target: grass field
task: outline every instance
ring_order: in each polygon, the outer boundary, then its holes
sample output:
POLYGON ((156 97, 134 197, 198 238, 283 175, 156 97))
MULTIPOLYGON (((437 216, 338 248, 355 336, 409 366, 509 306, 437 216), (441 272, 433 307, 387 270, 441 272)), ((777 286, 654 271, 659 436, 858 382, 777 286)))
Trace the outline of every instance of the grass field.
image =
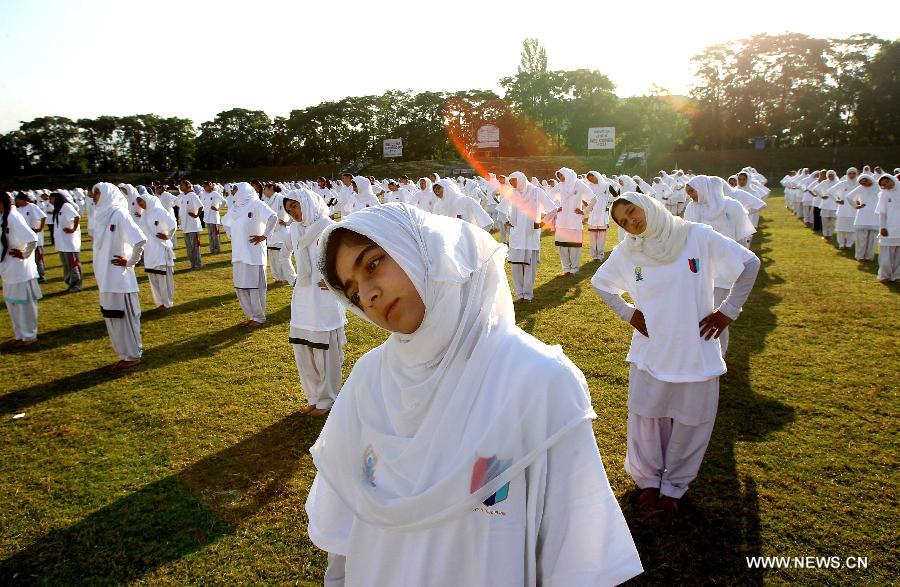
MULTIPOLYGON (((115 361, 99 311, 97 290, 90 271, 81 294, 64 295, 58 259, 48 246, 49 271, 40 308, 40 343, 0 357, 0 584, 319 584, 326 558, 307 539, 304 501, 314 473, 308 451, 323 423, 297 415, 305 405, 288 342, 290 288, 269 289, 268 324, 251 333, 238 326, 244 319, 232 290, 229 245, 222 254, 205 257, 202 271, 187 270, 182 247, 176 273, 176 307, 165 314, 154 311, 149 289, 142 277, 144 365, 119 376, 105 369, 115 361)), ((876 283, 874 262, 863 266, 811 233, 785 211, 781 197, 771 197, 752 247, 764 262, 755 289, 732 331, 728 374, 723 378, 718 419, 704 464, 676 519, 648 519, 633 507, 634 485, 624 470, 628 326, 616 319, 591 290, 589 280, 597 265, 589 262, 576 277, 563 277, 550 235, 546 235, 533 305, 517 307, 518 325, 548 343, 559 343, 588 378, 597 414, 594 428, 611 483, 621 502, 647 572, 634 584, 712 584, 885 585, 898 581, 898 421, 900 290, 876 283), (745 556, 867 556, 867 570, 749 569, 745 556)), ((345 374, 361 354, 384 339, 383 333, 353 317, 347 329, 345 374)), ((12 337, 8 314, 0 316, 0 340, 12 337)), ((82 262, 90 268, 90 242, 82 262)))

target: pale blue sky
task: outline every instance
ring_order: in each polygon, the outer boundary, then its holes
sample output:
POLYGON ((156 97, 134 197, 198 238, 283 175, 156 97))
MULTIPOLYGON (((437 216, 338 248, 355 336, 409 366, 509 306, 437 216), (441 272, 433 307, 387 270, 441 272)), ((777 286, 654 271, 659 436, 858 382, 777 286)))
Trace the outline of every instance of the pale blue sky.
POLYGON ((610 76, 622 97, 646 93, 654 82, 677 94, 687 92, 693 78, 689 58, 708 45, 761 32, 777 33, 789 30, 828 38, 866 31, 890 39, 896 32, 889 2, 864 0, 850 4, 831 0, 815 2, 760 0, 751 3, 691 1, 598 2, 594 0, 500 1, 309 2, 170 0, 150 2, 91 0, 0 0, 0 133, 16 128, 21 121, 44 115, 61 115, 73 118, 144 113, 190 117, 198 124, 231 107, 261 109, 273 116, 328 100, 398 88, 425 90, 496 89, 499 77, 514 74, 523 38, 534 35, 546 46, 552 69, 596 68, 610 76))

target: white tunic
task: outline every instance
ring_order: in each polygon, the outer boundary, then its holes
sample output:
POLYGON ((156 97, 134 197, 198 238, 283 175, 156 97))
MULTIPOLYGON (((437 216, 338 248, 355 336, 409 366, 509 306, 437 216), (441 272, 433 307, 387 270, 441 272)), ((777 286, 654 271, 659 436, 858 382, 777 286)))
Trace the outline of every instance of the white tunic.
POLYGON ((76 218, 80 217, 75 207, 66 201, 62 206, 58 215, 56 223, 53 228, 54 232, 55 246, 58 252, 80 252, 81 246, 81 233, 80 228, 71 233, 66 233, 63 229, 72 229, 76 218))
POLYGON ((41 226, 41 220, 47 218, 47 214, 36 204, 30 202, 17 210, 21 213, 29 227, 34 231, 37 236, 37 246, 44 246, 44 235, 41 226))
POLYGON ((177 227, 174 218, 161 207, 145 210, 140 219, 139 227, 148 239, 143 252, 144 267, 151 269, 166 266, 173 266, 175 258, 172 239, 161 239, 156 235, 160 233, 168 235, 177 227))
POLYGON ((714 287, 730 286, 743 271, 745 261, 753 259, 754 254, 729 238, 724 237, 705 225, 695 225, 691 229, 682 252, 676 260, 668 264, 653 266, 635 266, 625 253, 624 247, 618 245, 595 275, 591 283, 597 289, 618 295, 627 292, 634 302, 635 307, 643 313, 649 338, 634 330, 627 360, 659 380, 670 382, 692 382, 709 380, 726 372, 719 339, 704 340, 700 335, 699 322, 715 310, 714 287))
POLYGON ((108 223, 102 226, 96 226, 94 230, 93 253, 93 264, 94 272, 100 293, 127 293, 138 292, 138 288, 134 268, 113 265, 112 261, 116 255, 127 260, 131 258, 134 245, 142 241, 147 241, 146 237, 127 211, 117 208, 110 214, 108 223))
POLYGON ((225 199, 216 191, 208 192, 204 190, 201 195, 201 200, 204 210, 204 221, 208 224, 221 224, 221 217, 220 213, 222 205, 225 203, 225 199))
POLYGON ((198 214, 203 205, 198 196, 192 192, 182 194, 178 199, 179 211, 182 232, 187 233, 196 233, 201 231, 201 223, 199 217, 195 218, 190 216, 189 213, 194 214, 198 214))
POLYGON ((25 259, 20 259, 12 256, 9 251, 13 249, 22 250, 31 242, 37 242, 37 236, 28 225, 25 219, 14 207, 10 212, 8 218, 8 249, 4 259, 0 264, 0 277, 4 286, 30 281, 38 277, 34 252, 25 259))
POLYGON ((262 235, 269 219, 276 214, 261 200, 253 199, 246 206, 228 211, 230 218, 228 223, 232 244, 232 263, 238 262, 250 265, 265 266, 267 259, 266 243, 252 244, 248 241, 250 237, 262 235))
POLYGON ((296 222, 290 225, 284 246, 294 251, 294 259, 298 259, 298 278, 295 282, 292 295, 290 327, 319 332, 334 330, 342 327, 347 323, 346 312, 340 303, 331 292, 320 288, 318 284, 323 277, 317 266, 318 254, 320 243, 318 238, 305 248, 299 245, 300 238, 305 228, 296 222), (308 280, 299 275, 300 265, 299 260, 303 254, 308 259, 311 271, 308 280))

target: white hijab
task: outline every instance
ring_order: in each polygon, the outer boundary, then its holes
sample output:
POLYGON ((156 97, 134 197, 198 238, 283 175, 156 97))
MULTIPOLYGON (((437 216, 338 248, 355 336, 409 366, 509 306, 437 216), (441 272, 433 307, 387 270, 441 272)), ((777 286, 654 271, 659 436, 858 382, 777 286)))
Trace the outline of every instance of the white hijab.
MULTIPOLYGON (((692 224, 672 214, 655 197, 635 192, 627 192, 615 199, 611 211, 620 201, 627 201, 643 209, 646 221, 645 230, 638 236, 626 232, 626 238, 617 246, 623 246, 626 254, 637 265, 653 266, 671 263, 681 254, 692 224)), ((613 218, 617 225, 622 226, 613 218)))
MULTIPOLYGON (((291 238, 295 247, 305 251, 327 227, 335 222, 329 217, 329 211, 322 197, 304 188, 282 192, 283 200, 292 200, 300 203, 302 220, 298 223, 291 224, 291 238)), ((297 261, 297 273, 302 285, 310 285, 313 259, 307 254, 298 254, 294 255, 297 261)))
POLYGON ((111 216, 115 209, 120 209, 128 213, 128 202, 125 196, 117 186, 107 182, 100 182, 93 187, 100 190, 101 194, 97 202, 94 212, 94 222, 100 225, 108 224, 111 216))
MULTIPOLYGON (((425 302, 425 318, 413 334, 392 333, 384 343, 360 358, 347 380, 318 439, 310 451, 318 471, 359 519, 378 527, 399 530, 422 530, 470 513, 473 508, 514 478, 567 432, 593 415, 587 390, 555 394, 561 385, 573 385, 577 379, 553 382, 552 369, 537 369, 533 363, 520 369, 508 369, 501 383, 491 376, 498 359, 509 365, 510 355, 527 344, 570 364, 560 351, 548 348, 517 328, 504 263, 506 247, 474 225, 423 212, 406 204, 390 203, 360 211, 325 229, 318 263, 326 276, 324 261, 330 235, 338 226, 366 236, 382 247, 403 269, 425 302), (473 481, 473 466, 490 457, 495 466, 481 485, 473 481)), ((328 286, 351 311, 368 320, 333 283, 328 286)))
POLYGON ((692 204, 698 206, 702 212, 700 216, 703 222, 709 224, 718 220, 725 214, 726 208, 725 198, 722 183, 718 181, 714 177, 703 175, 697 175, 688 181, 687 185, 691 186, 697 193, 697 201, 692 204))

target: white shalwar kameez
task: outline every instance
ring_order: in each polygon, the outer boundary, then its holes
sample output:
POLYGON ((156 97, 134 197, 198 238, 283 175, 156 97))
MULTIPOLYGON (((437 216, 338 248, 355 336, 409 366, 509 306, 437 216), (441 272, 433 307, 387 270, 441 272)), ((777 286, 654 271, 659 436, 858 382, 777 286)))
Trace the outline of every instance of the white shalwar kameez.
POLYGON ((200 196, 204 211, 204 221, 207 228, 211 254, 216 254, 221 252, 221 240, 220 236, 221 230, 221 210, 226 201, 216 189, 209 191, 204 190, 200 196))
POLYGON ((93 268, 99 291, 101 313, 104 318, 113 348, 119 358, 124 361, 140 360, 143 351, 140 327, 141 312, 134 266, 140 259, 147 238, 129 214, 127 200, 117 187, 108 183, 101 183, 96 186, 101 193, 95 214, 96 223, 93 240, 93 268), (127 266, 119 266, 111 263, 116 256, 127 260, 127 266))
POLYGON ((556 206, 544 190, 529 183, 523 173, 515 172, 509 176, 516 181, 518 187, 510 189, 498 206, 497 211, 509 225, 509 246, 508 257, 511 269, 515 297, 520 300, 532 300, 534 296, 534 284, 538 265, 540 261, 541 237, 541 221, 544 214, 555 212, 556 206))
POLYGON ((147 275, 153 299, 157 307, 170 308, 174 305, 174 270, 175 256, 173 247, 172 238, 177 229, 177 222, 173 214, 164 208, 158 197, 148 192, 137 196, 146 203, 146 208, 141 215, 139 225, 147 240, 143 253, 143 260, 144 270, 147 275), (166 239, 159 238, 159 234, 166 235, 166 239))
POLYGON ((0 197, 6 199, 4 206, 8 209, 8 213, 0 228, 5 232, 7 239, 6 248, 0 251, 0 281, 3 287, 3 298, 11 319, 15 340, 30 342, 37 339, 38 332, 38 308, 37 301, 43 297, 37 280, 38 274, 34 258, 34 251, 38 241, 37 236, 28 225, 27 221, 14 206, 12 198, 4 192, 0 197), (23 259, 15 257, 11 254, 12 249, 22 252, 23 259))
POLYGON ((345 310, 331 292, 320 287, 323 277, 317 265, 321 235, 325 228, 334 223, 327 214, 328 210, 319 195, 303 190, 291 190, 284 195, 285 199, 293 199, 301 204, 302 221, 290 224, 284 247, 292 249, 297 263, 297 273, 292 295, 289 340, 292 347, 301 384, 309 405, 319 409, 330 409, 340 390, 344 357, 342 348, 346 343, 344 328, 347 322, 345 310))
POLYGON ((516 327, 503 264, 503 245, 475 227, 394 203, 352 215, 345 227, 370 237, 398 262, 423 297, 426 317, 415 333, 395 334, 357 361, 311 451, 318 472, 307 500, 308 533, 313 543, 330 553, 326 584, 351 587, 453 585, 507 587, 615 585, 642 572, 632 538, 608 483, 589 420, 594 417, 585 378, 557 347, 548 347, 516 327))
POLYGON ((180 221, 181 225, 181 229, 184 234, 186 253, 192 269, 197 269, 202 268, 202 262, 200 244, 200 232, 202 228, 199 214, 203 207, 202 203, 198 196, 192 191, 181 194, 178 199, 180 221), (192 213, 198 217, 191 216, 192 213))
POLYGON ((276 214, 260 199, 251 185, 246 182, 240 182, 234 198, 234 205, 222 219, 223 223, 228 229, 232 244, 233 284, 240 304, 248 319, 259 324, 266 322, 266 309, 267 287, 266 270, 267 252, 265 241, 255 244, 249 241, 251 236, 269 236, 274 229, 277 222, 276 214))
POLYGON ((292 284, 297 276, 292 260, 293 250, 289 248, 283 248, 288 229, 291 223, 290 217, 284 209, 283 204, 283 193, 276 192, 270 197, 264 197, 264 202, 275 214, 277 222, 271 236, 267 239, 266 246, 268 250, 268 261, 272 276, 277 282, 292 284))
POLYGON ((589 214, 588 221, 587 219, 590 253, 595 262, 605 259, 605 246, 608 227, 608 212, 610 201, 609 185, 597 171, 588 172, 588 178, 593 177, 598 183, 586 182, 593 195, 586 209, 589 214))
POLYGON ((882 188, 879 194, 879 199, 876 208, 880 221, 880 230, 878 259, 879 263, 878 278, 881 282, 900 281, 900 180, 895 176, 885 174, 881 178, 890 178, 893 182, 893 187, 889 189, 882 188))
MULTIPOLYGON (((645 255, 632 253, 624 244, 618 245, 592 278, 593 287, 620 318, 628 322, 636 309, 643 313, 649 338, 635 330, 626 359, 629 363, 628 434, 625 468, 640 489, 658 488, 661 495, 681 499, 698 472, 712 433, 718 404, 719 378, 726 370, 719 339, 702 339, 698 325, 703 318, 717 310, 734 320, 749 294, 759 267, 759 261, 752 252, 704 225, 688 223, 689 229, 680 251, 673 260, 658 264, 645 255), (734 284, 740 282, 722 304, 716 305, 713 292, 716 282, 734 284), (634 307, 620 297, 626 291, 634 301, 634 307)), ((646 211, 646 201, 634 199, 646 211)), ((661 205, 660 213, 669 214, 661 205)), ((638 194, 628 194, 629 200, 638 194)))
POLYGON ((877 205, 879 188, 876 183, 876 179, 870 174, 862 173, 857 180, 857 184, 863 177, 872 183, 868 186, 859 185, 847 195, 847 199, 854 207, 856 211, 854 226, 856 232, 855 251, 855 259, 860 260, 872 260, 875 256, 875 246, 880 224, 880 220, 875 210, 877 205))
POLYGON ((586 183, 578 178, 573 169, 563 167, 557 173, 563 176, 563 181, 558 181, 549 194, 550 199, 558 203, 557 213, 555 219, 555 242, 561 262, 563 272, 567 274, 576 274, 580 268, 583 237, 584 208, 595 196, 586 183))
MULTIPOLYGON (((835 184, 827 193, 834 201, 837 206, 837 217, 835 229, 836 239, 838 247, 842 249, 854 247, 855 239, 855 230, 854 223, 856 215, 856 211, 852 202, 847 201, 847 195, 857 187, 856 178, 851 179, 845 179, 835 184)), ((856 173, 855 168, 850 168, 848 172, 856 173)))

